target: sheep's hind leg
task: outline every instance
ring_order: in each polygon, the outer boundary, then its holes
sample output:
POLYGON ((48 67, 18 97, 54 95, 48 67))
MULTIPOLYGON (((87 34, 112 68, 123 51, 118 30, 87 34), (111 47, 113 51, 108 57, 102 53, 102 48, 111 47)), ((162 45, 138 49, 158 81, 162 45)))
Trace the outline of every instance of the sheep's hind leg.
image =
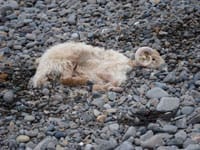
POLYGON ((88 81, 88 78, 84 77, 69 77, 67 78, 61 79, 61 83, 65 85, 72 86, 87 85, 88 81))
POLYGON ((104 85, 100 84, 94 84, 92 90, 95 91, 107 91, 122 92, 123 90, 123 88, 116 86, 115 86, 110 83, 108 83, 104 85))

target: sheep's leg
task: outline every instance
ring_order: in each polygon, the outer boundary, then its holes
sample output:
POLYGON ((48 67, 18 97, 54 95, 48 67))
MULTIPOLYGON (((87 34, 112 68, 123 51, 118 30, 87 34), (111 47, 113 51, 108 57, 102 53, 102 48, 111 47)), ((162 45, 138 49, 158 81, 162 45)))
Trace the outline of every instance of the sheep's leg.
POLYGON ((57 59, 50 59, 45 58, 40 60, 39 63, 36 73, 33 78, 32 80, 33 82, 33 86, 36 87, 40 86, 46 82, 49 78, 48 76, 50 75, 50 78, 52 74, 59 75, 61 75, 61 79, 62 78, 72 77, 73 69, 74 66, 72 62, 70 61, 64 61, 57 59))
POLYGON ((62 79, 61 78, 61 83, 65 85, 71 86, 86 85, 87 85, 88 81, 88 78, 84 77, 70 77, 62 79))
POLYGON ((111 75, 107 73, 97 73, 97 76, 100 78, 105 82, 109 83, 114 86, 118 86, 118 81, 115 81, 112 76, 113 75, 111 75))
POLYGON ((122 92, 123 90, 121 87, 115 86, 110 83, 108 83, 103 85, 101 84, 94 84, 92 90, 95 91, 111 91, 118 92, 122 92))

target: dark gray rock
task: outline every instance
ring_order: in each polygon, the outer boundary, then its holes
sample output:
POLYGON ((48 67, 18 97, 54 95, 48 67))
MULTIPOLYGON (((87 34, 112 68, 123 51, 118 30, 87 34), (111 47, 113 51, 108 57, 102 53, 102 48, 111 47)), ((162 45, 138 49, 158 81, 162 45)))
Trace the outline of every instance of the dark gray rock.
POLYGON ((54 135, 57 139, 60 139, 61 137, 65 137, 65 133, 61 131, 56 131, 54 135))

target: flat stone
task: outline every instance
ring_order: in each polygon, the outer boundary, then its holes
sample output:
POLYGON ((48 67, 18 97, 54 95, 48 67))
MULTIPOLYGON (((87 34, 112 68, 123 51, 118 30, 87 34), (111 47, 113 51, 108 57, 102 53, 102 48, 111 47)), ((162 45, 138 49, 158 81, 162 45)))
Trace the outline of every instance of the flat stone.
POLYGON ((177 127, 173 125, 167 125, 169 124, 165 125, 164 124, 163 131, 170 133, 175 133, 177 131, 177 127))
POLYGON ((124 136, 123 135, 123 140, 125 140, 132 136, 133 137, 135 137, 136 133, 136 128, 132 126, 128 128, 124 136))
POLYGON ((200 150, 200 144, 190 144, 184 149, 187 150, 200 150))
POLYGON ((140 140, 143 141, 145 141, 149 139, 153 136, 153 134, 152 130, 147 131, 145 134, 144 134, 140 136, 140 140))
POLYGON ((165 112, 176 110, 179 106, 180 100, 178 98, 172 97, 165 97, 161 98, 161 99, 158 105, 157 106, 156 110, 158 111, 165 112))
POLYGON ((141 141, 141 146, 147 148, 156 148, 156 147, 164 145, 164 138, 165 140, 170 138, 170 135, 169 134, 165 134, 159 133, 161 134, 157 134, 148 139, 144 141, 141 141))
POLYGON ((100 108, 102 108, 104 104, 105 103, 103 98, 97 98, 93 100, 92 103, 94 105, 100 108))
POLYGON ((31 115, 25 115, 24 120, 29 121, 34 121, 35 120, 35 116, 31 115))
POLYGON ((134 148, 132 144, 130 142, 126 141, 124 142, 120 145, 120 146, 115 149, 116 150, 134 150, 134 148))
POLYGON ((108 140, 97 139, 96 142, 98 146, 96 149, 99 150, 109 150, 114 149, 117 145, 117 141, 114 139, 112 138, 108 140))
POLYGON ((151 89, 152 90, 147 91, 146 96, 149 98, 157 98, 168 97, 169 96, 167 92, 162 89, 158 87, 155 87, 151 89))
POLYGON ((194 110, 194 107, 190 106, 184 106, 181 110, 182 114, 187 115, 191 114, 194 110))
POLYGON ((48 144, 52 142, 55 143, 53 142, 57 143, 57 139, 55 138, 49 137, 44 138, 41 142, 40 140, 39 144, 33 149, 36 150, 42 150, 46 149, 48 144))
POLYGON ((183 142, 186 140, 187 136, 186 132, 183 130, 178 131, 175 135, 175 139, 178 139, 182 141, 183 142))
POLYGON ((115 131, 119 129, 119 124, 115 123, 114 124, 110 124, 109 127, 109 128, 111 131, 115 131))

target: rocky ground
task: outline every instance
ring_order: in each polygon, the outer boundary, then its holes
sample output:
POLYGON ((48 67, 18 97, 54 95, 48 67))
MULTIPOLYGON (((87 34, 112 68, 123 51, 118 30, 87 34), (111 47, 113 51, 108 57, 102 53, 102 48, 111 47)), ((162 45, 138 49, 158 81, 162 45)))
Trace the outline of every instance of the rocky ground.
POLYGON ((200 46, 200 0, 141 0, 137 1, 129 0, 47 0, 0 0, 0 125, 0 149, 5 150, 33 150, 73 150, 77 149, 84 150, 140 150, 147 149, 170 150, 184 149, 189 150, 200 150, 200 46), (128 81, 123 86, 125 90, 121 93, 108 92, 104 93, 96 92, 90 93, 87 87, 70 88, 55 82, 50 82, 40 89, 34 89, 28 86, 29 80, 34 74, 36 68, 34 62, 49 46, 70 40, 75 41, 83 41, 89 44, 119 50, 129 57, 134 57, 134 53, 138 47, 148 45, 158 50, 166 61, 168 68, 155 70, 142 68, 135 68, 129 75, 128 81))

